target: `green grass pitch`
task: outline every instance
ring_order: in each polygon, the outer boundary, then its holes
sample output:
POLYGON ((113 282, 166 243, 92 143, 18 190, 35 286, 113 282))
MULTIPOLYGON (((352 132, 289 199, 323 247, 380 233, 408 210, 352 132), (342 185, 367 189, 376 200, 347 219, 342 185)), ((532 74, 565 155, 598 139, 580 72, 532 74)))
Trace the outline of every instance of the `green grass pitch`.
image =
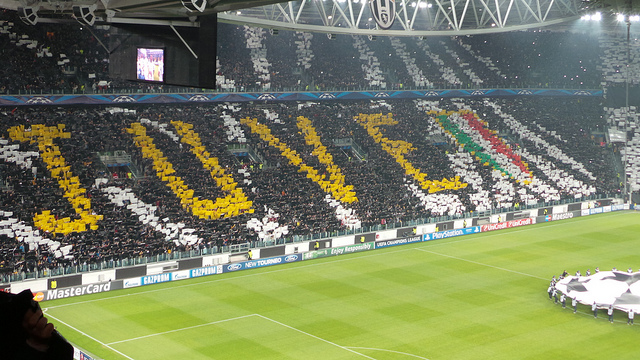
POLYGON ((566 270, 572 273, 599 266, 602 270, 640 268, 640 212, 617 212, 482 234, 433 241, 271 267, 42 303, 48 317, 70 341, 104 359, 324 359, 375 359, 379 360, 440 359, 637 359, 639 349, 640 325, 627 326, 625 313, 615 312, 615 324, 608 323, 604 312, 595 320, 587 306, 580 306, 577 314, 548 300, 546 291, 550 278, 566 270))

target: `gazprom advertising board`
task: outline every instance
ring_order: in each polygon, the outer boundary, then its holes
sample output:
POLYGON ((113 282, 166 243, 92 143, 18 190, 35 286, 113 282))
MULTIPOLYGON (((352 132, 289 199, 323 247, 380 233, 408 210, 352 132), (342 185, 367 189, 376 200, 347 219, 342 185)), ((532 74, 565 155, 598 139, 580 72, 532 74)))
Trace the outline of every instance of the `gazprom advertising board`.
POLYGON ((472 234, 481 232, 480 226, 475 226, 466 228, 459 229, 455 229, 437 232, 424 235, 424 241, 443 239, 451 237, 455 237, 459 236, 472 234))
POLYGON ((187 270, 182 270, 174 272, 158 274, 126 279, 123 282, 123 288, 128 288, 174 281, 198 277, 217 274, 221 274, 223 271, 223 265, 217 265, 215 266, 204 267, 187 270))

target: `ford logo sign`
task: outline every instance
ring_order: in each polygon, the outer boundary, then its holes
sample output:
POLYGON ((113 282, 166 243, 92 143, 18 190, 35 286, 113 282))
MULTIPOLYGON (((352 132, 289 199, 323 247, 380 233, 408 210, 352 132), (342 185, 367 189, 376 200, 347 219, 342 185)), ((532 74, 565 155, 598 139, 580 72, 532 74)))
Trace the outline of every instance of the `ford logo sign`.
POLYGON ((227 270, 230 271, 234 271, 238 270, 242 268, 242 265, 240 264, 233 264, 228 266, 227 265, 227 270))
POLYGON ((298 255, 289 255, 287 256, 286 256, 284 260, 286 261, 284 262, 290 262, 297 261, 298 259, 298 255))

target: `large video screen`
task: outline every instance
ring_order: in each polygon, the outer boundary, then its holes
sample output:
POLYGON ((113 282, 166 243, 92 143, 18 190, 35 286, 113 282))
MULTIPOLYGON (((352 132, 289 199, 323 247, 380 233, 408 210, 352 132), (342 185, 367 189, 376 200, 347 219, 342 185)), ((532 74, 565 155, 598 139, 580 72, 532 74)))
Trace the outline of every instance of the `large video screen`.
POLYGON ((164 49, 158 48, 137 48, 137 79, 145 81, 164 82, 164 68, 165 60, 164 49))

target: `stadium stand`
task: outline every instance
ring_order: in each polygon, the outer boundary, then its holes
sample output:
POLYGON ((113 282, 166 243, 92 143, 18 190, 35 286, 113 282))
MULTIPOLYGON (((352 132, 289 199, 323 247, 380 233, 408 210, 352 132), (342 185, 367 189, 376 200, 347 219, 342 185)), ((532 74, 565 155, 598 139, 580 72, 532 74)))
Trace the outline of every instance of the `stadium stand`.
POLYGON ((163 259, 185 253, 219 252, 240 243, 266 244, 302 236, 420 221, 436 216, 461 216, 471 211, 484 211, 616 192, 615 180, 609 181, 608 152, 588 137, 589 126, 603 126, 600 116, 585 123, 584 114, 600 113, 597 105, 588 105, 574 99, 471 100, 455 99, 436 102, 417 101, 243 105, 174 105, 138 106, 128 111, 111 108, 23 108, 2 113, 2 180, 6 187, 0 205, 2 212, 2 265, 5 281, 47 273, 62 273, 163 259), (107 167, 96 154, 123 152, 131 156, 128 166, 107 167), (195 203, 202 200, 230 201, 227 205, 197 212, 195 203), (550 121, 552 113, 564 116, 567 124, 550 121), (351 139, 350 147, 337 146, 341 139, 351 139), (235 146, 246 146, 241 154, 229 150, 235 146), (456 128, 471 134, 468 138, 461 137, 456 128), (437 145, 433 141, 436 135, 446 139, 437 145), (180 181, 180 195, 171 183, 180 181))
MULTIPOLYGON (((467 215, 620 193, 620 182, 615 173, 627 172, 633 190, 640 190, 640 146, 637 107, 623 108, 573 97, 472 98, 430 100, 180 105, 133 105, 127 108, 103 107, 27 107, 1 109, 0 178, 3 193, 0 202, 0 271, 4 281, 227 251, 232 245, 249 244, 259 246, 361 230, 431 221, 434 217, 462 217, 467 215), (627 149, 606 142, 601 135, 610 128, 634 130, 627 149), (627 169, 622 169, 619 153, 628 157, 627 169), (106 157, 127 159, 120 163, 106 163, 106 157)), ((245 91, 365 89, 540 87, 607 88, 622 84, 618 63, 624 45, 621 39, 610 43, 579 34, 538 31, 425 39, 336 36, 259 29, 220 23, 218 35, 230 41, 218 42, 217 91, 245 91), (343 54, 341 62, 335 62, 334 53, 343 54), (507 44, 516 50, 504 51, 507 44)), ((2 11, 0 22, 2 93, 144 92, 171 91, 167 86, 121 81, 109 78, 107 55, 100 42, 108 43, 108 28, 94 27, 91 32, 77 24, 26 26, 11 11, 2 11)))
MULTIPOLYGON (((384 82, 390 88, 393 84, 421 88, 525 87, 598 88, 603 81, 621 83, 622 79, 619 58, 624 55, 624 40, 615 36, 601 36, 599 42, 583 34, 538 31, 421 39, 378 39, 372 42, 369 38, 339 35, 332 39, 322 36, 284 31, 272 34, 266 30, 220 23, 219 36, 230 41, 218 42, 218 91, 234 91, 261 90, 268 84, 269 89, 295 89, 306 90, 340 88, 381 88, 384 82), (337 64, 331 56, 336 53, 345 54, 344 60, 337 64), (414 64, 405 64, 408 55, 415 60, 414 64), (517 49, 505 52, 507 44, 517 49)), ((54 92, 151 92, 176 90, 155 84, 118 81, 108 77, 108 55, 101 43, 108 47, 109 31, 107 27, 96 26, 90 31, 79 24, 42 24, 38 26, 26 26, 10 11, 3 11, 0 17, 0 39, 3 43, 4 58, 3 77, 8 80, 3 86, 3 93, 54 92)))

